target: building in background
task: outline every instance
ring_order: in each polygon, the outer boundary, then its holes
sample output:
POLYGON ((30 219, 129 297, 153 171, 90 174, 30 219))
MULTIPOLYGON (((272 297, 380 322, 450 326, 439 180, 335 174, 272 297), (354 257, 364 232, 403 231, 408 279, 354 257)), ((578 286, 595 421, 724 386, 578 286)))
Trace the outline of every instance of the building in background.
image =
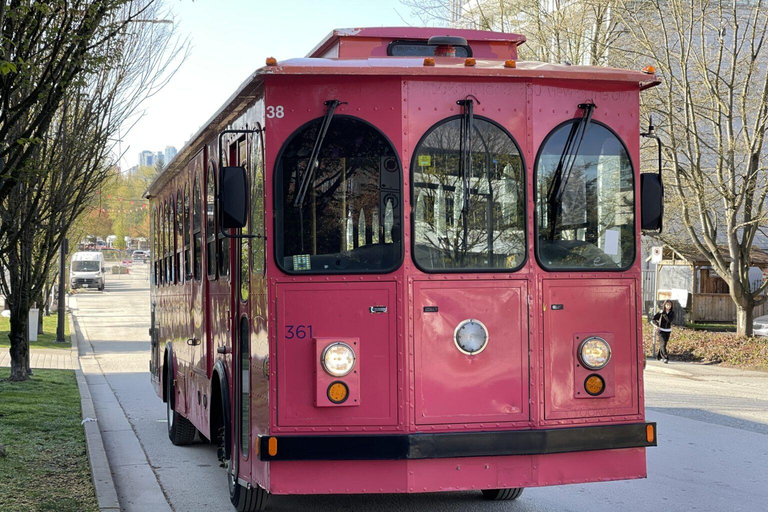
POLYGON ((139 166, 153 166, 155 163, 155 158, 156 158, 154 153, 148 150, 143 150, 139 155, 139 166))
POLYGON ((177 153, 177 151, 176 147, 172 146, 166 146, 164 152, 164 161, 167 165, 170 162, 177 153))

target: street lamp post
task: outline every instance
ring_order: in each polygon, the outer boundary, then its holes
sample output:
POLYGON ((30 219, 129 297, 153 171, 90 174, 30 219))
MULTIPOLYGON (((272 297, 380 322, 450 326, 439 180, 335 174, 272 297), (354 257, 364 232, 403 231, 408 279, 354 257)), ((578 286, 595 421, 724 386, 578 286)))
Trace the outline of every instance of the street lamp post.
POLYGON ((66 255, 68 252, 68 239, 64 238, 61 243, 60 248, 59 288, 58 289, 58 316, 57 335, 56 342, 62 343, 66 342, 65 337, 65 300, 66 296, 65 292, 66 280, 65 272, 66 264, 66 255))

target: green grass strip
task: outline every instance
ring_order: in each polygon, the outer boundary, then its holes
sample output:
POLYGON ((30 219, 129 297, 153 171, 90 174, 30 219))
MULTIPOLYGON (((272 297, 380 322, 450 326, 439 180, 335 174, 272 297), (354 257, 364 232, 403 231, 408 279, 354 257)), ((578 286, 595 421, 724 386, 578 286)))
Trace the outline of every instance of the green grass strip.
MULTIPOLYGON (((54 313, 49 316, 43 318, 43 334, 38 334, 38 340, 30 343, 30 349, 41 348, 47 349, 52 348, 69 350, 71 347, 69 334, 70 334, 68 319, 65 319, 65 335, 66 343, 56 343, 56 334, 58 322, 58 314, 54 313)), ((0 317, 0 348, 10 348, 10 340, 8 336, 10 331, 10 318, 0 317)))
POLYGON ((0 511, 52 511, 61 512, 97 511, 98 507, 87 458, 84 430, 81 424, 80 397, 74 372, 66 370, 35 370, 34 376, 29 381, 14 383, 4 380, 0 381, 0 445, 4 446, 6 455, 0 458, 0 511))

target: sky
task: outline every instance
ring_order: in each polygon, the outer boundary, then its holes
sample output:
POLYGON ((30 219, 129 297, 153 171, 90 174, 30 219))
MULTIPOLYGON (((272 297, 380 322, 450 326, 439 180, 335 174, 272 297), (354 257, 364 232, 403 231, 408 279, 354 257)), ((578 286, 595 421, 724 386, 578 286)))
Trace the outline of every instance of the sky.
POLYGON ((173 12, 177 31, 181 37, 190 39, 191 53, 164 89, 144 102, 141 108, 143 115, 127 133, 121 133, 121 143, 117 149, 123 154, 121 169, 125 170, 138 164, 138 155, 142 150, 159 151, 170 145, 180 150, 188 139, 197 131, 249 75, 264 65, 266 58, 272 56, 280 60, 304 56, 334 28, 419 25, 408 9, 397 0, 164 0, 173 12))

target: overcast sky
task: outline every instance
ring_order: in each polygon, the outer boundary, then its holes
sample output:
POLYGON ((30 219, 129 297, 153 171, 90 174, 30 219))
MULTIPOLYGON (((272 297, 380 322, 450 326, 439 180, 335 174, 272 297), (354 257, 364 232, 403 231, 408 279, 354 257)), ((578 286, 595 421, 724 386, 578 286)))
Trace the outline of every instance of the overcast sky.
POLYGON ((122 134, 121 150, 125 154, 120 166, 124 170, 138 164, 138 155, 141 150, 162 151, 168 144, 179 149, 253 71, 263 66, 266 58, 272 55, 279 60, 304 56, 334 28, 390 26, 405 26, 403 19, 414 26, 419 23, 410 19, 410 11, 396 0, 165 0, 174 11, 179 34, 191 40, 191 54, 167 86, 143 105, 144 114, 130 132, 122 134))

